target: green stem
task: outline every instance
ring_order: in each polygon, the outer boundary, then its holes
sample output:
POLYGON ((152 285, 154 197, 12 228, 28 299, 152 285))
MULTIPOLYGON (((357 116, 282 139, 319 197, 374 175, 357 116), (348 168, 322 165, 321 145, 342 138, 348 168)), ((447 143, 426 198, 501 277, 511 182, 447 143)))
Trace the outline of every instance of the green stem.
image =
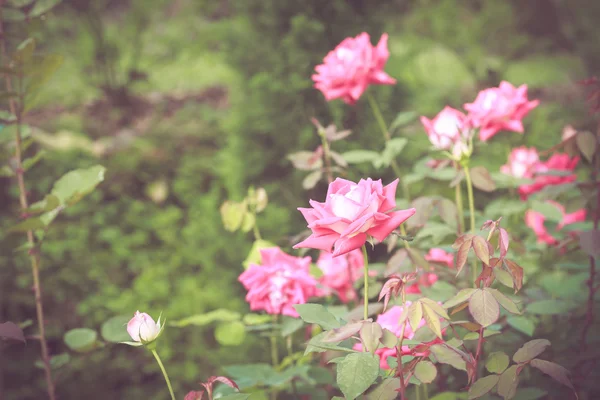
POLYGON ((455 200, 457 209, 458 219, 458 234, 462 234, 464 230, 464 219, 463 204, 461 186, 461 182, 459 181, 455 187, 455 200))
POLYGON ((156 350, 152 349, 151 351, 157 362, 162 372, 168 387, 171 397, 172 400, 176 399, 173 391, 169 377, 163 364, 156 350))
MULTIPOLYGON (((276 329, 274 328, 270 337, 271 351, 271 362, 274 369, 277 369, 279 365, 279 356, 278 352, 277 333, 276 329)), ((270 393, 271 400, 277 400, 278 391, 274 388, 270 393)), ((273 321, 274 327, 277 323, 277 315, 273 315, 273 321)))
MULTIPOLYGON (((475 209, 474 202, 473 187, 470 172, 468 165, 463 165, 467 187, 468 199, 470 215, 470 227, 471 233, 475 233, 475 209)), ((472 265, 472 274, 474 286, 477 278, 477 262, 474 257, 472 265)))
POLYGON ((422 400, 421 397, 421 385, 415 385, 415 392, 416 396, 415 399, 418 400, 422 400))
MULTIPOLYGON (((371 94, 367 92, 366 96, 381 131, 386 142, 391 141, 391 136, 379 107, 377 103, 371 94)), ((408 187, 401 178, 401 172, 399 167, 395 159, 392 159, 391 166, 397 178, 400 179, 400 183, 403 189, 403 194, 407 201, 410 201, 410 197, 408 187)))
POLYGON ((424 400, 429 400, 429 393, 427 384, 422 384, 423 388, 424 400))
POLYGON ((252 208, 252 212, 254 219, 253 229, 253 233, 255 240, 261 240, 262 238, 258 227, 257 224, 256 212, 254 208, 252 208))
MULTIPOLYGON (((369 278, 368 269, 368 259, 366 247, 366 243, 362 248, 364 260, 364 320, 368 320, 368 276, 369 278)), ((364 349, 366 352, 366 347, 364 349)))

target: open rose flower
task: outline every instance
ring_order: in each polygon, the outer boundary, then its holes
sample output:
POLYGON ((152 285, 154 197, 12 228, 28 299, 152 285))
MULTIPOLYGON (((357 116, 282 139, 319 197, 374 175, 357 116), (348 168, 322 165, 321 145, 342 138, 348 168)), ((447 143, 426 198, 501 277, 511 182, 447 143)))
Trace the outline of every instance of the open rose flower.
POLYGON ((473 123, 474 127, 480 128, 479 136, 482 141, 486 141, 502 130, 524 133, 524 129, 522 123, 522 119, 533 109, 539 105, 539 101, 535 100, 529 101, 527 97, 527 85, 522 85, 516 88, 508 82, 502 81, 498 87, 490 88, 480 91, 474 102, 465 104, 464 108, 469 112, 468 117, 473 123))
POLYGON ((397 82, 382 70, 389 56, 387 45, 388 35, 383 33, 377 46, 372 46, 369 35, 364 32, 354 38, 346 38, 333 50, 329 52, 324 59, 324 63, 315 67, 317 73, 312 76, 314 87, 320 90, 328 101, 339 98, 349 104, 355 104, 370 84, 392 85, 397 82))
POLYGON ((431 120, 423 116, 420 119, 426 131, 430 141, 435 148, 439 150, 446 150, 452 153, 454 157, 459 158, 468 151, 468 141, 470 133, 470 125, 466 115, 460 111, 447 106, 431 120))
POLYGON ((353 283, 363 275, 364 259, 361 249, 356 249, 344 255, 337 257, 333 257, 332 253, 322 251, 316 265, 323 271, 323 276, 319 278, 319 282, 323 288, 318 291, 317 296, 329 295, 331 292, 335 292, 344 304, 351 300, 355 300, 356 293, 353 288, 353 283))
POLYGON ((279 314, 297 317, 298 314, 292 305, 306 303, 307 299, 316 294, 316 280, 308 273, 311 261, 310 257, 295 257, 287 254, 277 247, 260 249, 261 265, 250 264, 248 269, 241 274, 238 279, 248 291, 246 300, 250 305, 251 310, 263 310, 270 314, 279 314))
MULTIPOLYGON (((399 338, 402 332, 402 326, 399 321, 404 309, 403 306, 394 306, 387 311, 379 315, 376 320, 383 328, 389 330, 399 338)), ((387 361, 388 357, 396 357, 396 349, 392 348, 379 348, 374 353, 380 357, 380 367, 383 369, 391 369, 387 361)), ((424 352, 416 351, 408 346, 402 346, 402 355, 421 356, 425 357, 429 356, 428 346, 422 346, 426 348, 424 352)), ((404 331, 404 339, 413 339, 414 333, 409 323, 407 324, 404 331)), ((357 343, 352 347, 356 350, 362 351, 362 343, 357 343)), ((436 338, 433 342, 429 342, 428 344, 438 343, 442 341, 436 338)), ((424 319, 419 323, 419 328, 425 325, 425 321, 424 319)), ((408 301, 404 304, 405 308, 410 306, 412 302, 408 301)))
MULTIPOLYGON (((525 219, 526 225, 530 227, 534 232, 536 234, 538 243, 545 243, 554 246, 560 243, 558 239, 550 233, 545 225, 545 216, 538 212, 532 210, 528 210, 525 215, 525 219)), ((566 213, 564 207, 559 203, 552 201, 546 201, 556 207, 563 215, 562 219, 556 227, 556 231, 560 231, 564 226, 579 222, 585 221, 586 215, 586 209, 581 209, 571 213, 566 213)))
POLYGON ((152 317, 146 313, 141 313, 137 310, 133 318, 127 323, 127 331, 134 342, 146 343, 154 341, 161 333, 160 317, 158 323, 154 321, 152 317))
POLYGON ((529 148, 522 146, 512 150, 509 156, 507 164, 501 166, 500 171, 504 174, 509 175, 518 179, 527 178, 532 178, 540 162, 538 153, 535 148, 529 148))
POLYGON ((444 264, 448 266, 449 268, 453 268, 454 264, 454 255, 443 250, 439 248, 433 248, 424 256, 425 260, 433 263, 444 264))
POLYGON ((575 157, 571 158, 568 154, 560 153, 555 153, 547 161, 538 163, 535 168, 534 181, 532 184, 522 185, 519 188, 519 192, 523 200, 526 200, 529 195, 540 191, 547 186, 564 184, 576 181, 576 175, 573 173, 566 175, 553 175, 551 171, 563 172, 574 171, 579 161, 579 157, 575 157))
POLYGON ((364 245, 370 235, 381 242, 394 230, 415 213, 415 209, 392 211, 396 206, 395 195, 398 179, 384 187, 380 180, 362 179, 357 183, 344 179, 338 178, 329 185, 325 202, 321 203, 313 200, 309 202, 312 208, 302 208, 298 209, 304 216, 312 233, 307 239, 295 245, 294 248, 313 248, 330 252, 333 246, 333 257, 345 254, 364 245))

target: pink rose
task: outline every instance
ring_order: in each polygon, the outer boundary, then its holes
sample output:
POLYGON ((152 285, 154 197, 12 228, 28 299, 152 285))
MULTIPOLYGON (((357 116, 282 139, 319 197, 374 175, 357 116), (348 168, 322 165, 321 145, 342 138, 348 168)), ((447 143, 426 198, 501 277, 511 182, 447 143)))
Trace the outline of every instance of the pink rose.
POLYGON ((425 272, 418 277, 416 282, 411 285, 407 287, 405 293, 410 294, 421 294, 421 287, 429 287, 433 285, 438 280, 438 276, 434 273, 429 272, 425 272))
POLYGON ((512 131, 520 133, 525 132, 521 120, 533 109, 540 105, 538 100, 529 101, 527 97, 527 85, 522 85, 516 89, 510 82, 502 81, 499 87, 495 88, 491 88, 480 91, 474 102, 465 104, 464 108, 469 112, 468 117, 473 123, 474 127, 480 128, 480 139, 485 142, 497 133, 502 130, 512 131))
POLYGON ((431 248, 429 253, 424 256, 425 260, 430 262, 442 264, 446 264, 449 268, 453 268, 454 264, 454 257, 452 253, 449 253, 439 248, 431 248))
POLYGON ((260 249, 261 265, 250 264, 248 269, 241 274, 238 279, 248 291, 246 300, 250 305, 251 310, 263 310, 270 314, 279 314, 297 317, 298 314, 292 305, 306 303, 307 299, 316 294, 316 280, 308 273, 311 261, 310 257, 295 257, 287 254, 277 247, 260 249))
POLYGON ((460 158, 461 154, 467 152, 467 143, 470 133, 470 124, 465 114, 453 108, 447 106, 431 120, 423 116, 420 119, 428 135, 429 139, 435 148, 439 150, 446 150, 451 152, 455 157, 460 158))
POLYGON ((364 32, 354 38, 346 38, 332 51, 330 51, 324 59, 324 63, 315 67, 317 73, 312 76, 314 87, 320 90, 328 101, 341 97, 348 104, 355 104, 360 97, 370 84, 377 84, 390 85, 397 82, 382 70, 389 56, 387 46, 388 34, 382 35, 378 44, 374 48, 371 44, 369 35, 364 32))
POLYGON ((571 158, 568 154, 560 153, 555 153, 547 161, 538 163, 535 169, 534 180, 533 184, 523 185, 519 187, 519 192, 523 200, 526 200, 529 195, 541 191, 545 186, 558 185, 572 182, 576 180, 576 175, 572 174, 559 176, 560 175, 545 175, 544 173, 551 171, 574 171, 579 161, 579 157, 575 157, 571 158))
POLYGON ((136 311, 133 318, 127 323, 127 331, 134 342, 152 342, 157 338, 161 331, 160 323, 155 322, 150 315, 136 311))
POLYGON ((415 213, 415 209, 391 211, 396 206, 395 195, 398 179, 386 186, 382 186, 381 180, 362 179, 357 183, 347 180, 338 178, 329 185, 325 202, 321 203, 310 200, 311 208, 298 208, 305 218, 312 233, 307 239, 295 245, 294 248, 313 248, 330 252, 333 246, 333 257, 345 254, 364 245, 369 235, 381 242, 395 229, 415 213))
MULTIPOLYGON (((538 212, 532 210, 528 210, 525 215, 525 219, 526 225, 530 227, 538 237, 538 243, 546 243, 554 246, 558 244, 559 240, 549 233, 545 225, 544 226, 545 219, 544 215, 538 212)), ((564 226, 579 222, 585 221, 587 211, 583 208, 572 213, 566 213, 564 207, 559 203, 552 201, 546 201, 555 206, 563 215, 561 222, 556 226, 556 231, 560 231, 564 226)))
POLYGON ((539 164, 539 156, 537 151, 534 147, 530 148, 523 146, 512 150, 509 156, 507 164, 501 166, 500 171, 504 174, 512 176, 519 179, 524 178, 532 178, 539 164))
POLYGON ((344 304, 353 299, 354 301, 355 293, 352 284, 362 276, 364 265, 364 258, 361 249, 356 249, 342 256, 335 257, 330 253, 322 251, 316 264, 324 274, 318 281, 324 288, 317 293, 318 296, 329 295, 333 290, 344 304))

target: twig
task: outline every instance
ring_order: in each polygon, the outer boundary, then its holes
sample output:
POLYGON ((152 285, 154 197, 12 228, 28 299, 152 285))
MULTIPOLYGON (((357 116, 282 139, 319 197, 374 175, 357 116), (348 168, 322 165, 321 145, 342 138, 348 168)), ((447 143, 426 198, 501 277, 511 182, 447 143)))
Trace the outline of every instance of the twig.
POLYGON ((400 392, 401 400, 406 400, 406 386, 404 378, 402 359, 402 347, 405 331, 407 320, 405 320, 402 325, 401 333, 399 342, 397 350, 397 373, 400 383, 400 392))
MULTIPOLYGON (((39 275, 39 270, 40 258, 39 251, 31 251, 30 249, 29 254, 32 268, 33 284, 37 319, 39 327, 39 338, 46 381, 48 394, 50 400, 55 400, 55 389, 51 370, 50 359, 45 332, 45 327, 41 285, 39 275)), ((21 131, 23 103, 23 94, 19 93, 21 101, 19 105, 15 104, 14 98, 9 98, 9 105, 11 113, 16 116, 15 154, 16 164, 16 174, 19 191, 19 197, 21 209, 24 210, 28 208, 28 204, 27 193, 24 180, 24 171, 22 161, 22 153, 21 148, 22 144, 21 135, 21 131)), ((2 21, 1 8, 5 0, 0 0, 0 49, 3 61, 7 59, 6 52, 6 46, 2 21)), ((35 240, 33 232, 34 231, 27 231, 27 239, 32 249, 35 249, 35 240)), ((5 72, 5 84, 8 92, 12 92, 12 83, 9 74, 5 72)), ((19 81, 22 81, 22 75, 19 75, 19 81)))

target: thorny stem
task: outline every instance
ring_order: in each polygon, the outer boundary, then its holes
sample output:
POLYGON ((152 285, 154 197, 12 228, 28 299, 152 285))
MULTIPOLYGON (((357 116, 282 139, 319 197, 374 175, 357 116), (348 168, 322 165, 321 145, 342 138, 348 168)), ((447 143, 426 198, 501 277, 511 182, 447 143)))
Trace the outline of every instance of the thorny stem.
MULTIPOLYGON (((594 256, 590 255, 590 263, 588 285, 588 295, 586 317, 585 324, 583 328, 581 340, 581 349, 585 351, 588 332, 594 321, 594 298, 597 287, 594 287, 596 272, 596 262, 594 256)), ((597 141, 600 140, 600 122, 599 122, 596 136, 597 142, 594 159, 592 165, 591 180, 596 184, 596 193, 597 203, 593 221, 594 231, 598 231, 600 219, 600 181, 598 175, 598 171, 600 168, 600 143, 597 141), (596 166, 593 164, 599 164, 596 166)))
POLYGON ((173 391, 169 377, 163 364, 158 354, 155 349, 152 349, 151 351, 157 362, 161 370, 167 384, 171 397, 172 400, 176 400, 176 398, 173 391))
POLYGON ((477 367, 478 361, 480 357, 482 349, 483 339, 484 329, 486 329, 482 326, 479 331, 479 337, 477 347, 474 364, 475 368, 474 367, 475 371, 474 382, 477 378, 477 367))
MULTIPOLYGON (((56 400, 55 389, 51 371, 50 360, 45 331, 45 326, 39 270, 40 259, 39 250, 35 246, 35 240, 33 231, 27 231, 27 239, 31 248, 29 252, 32 269, 34 297, 35 297, 36 313, 39 329, 39 339, 41 347, 41 354, 44 369, 48 395, 50 400, 56 400)), ((10 112, 16 116, 15 154, 16 168, 16 174, 19 191, 19 197, 21 209, 24 210, 28 208, 28 204, 27 193, 25 185, 21 146, 22 146, 21 133, 22 115, 23 103, 17 105, 12 97, 9 100, 10 112)), ((2 22, 1 8, 4 4, 4 0, 0 0, 0 49, 3 62, 7 60, 6 47, 2 22)), ((7 72, 5 75, 5 83, 7 92, 12 92, 12 84, 10 76, 7 72)), ((23 100, 23 94, 19 92, 19 98, 23 100)), ((22 80, 21 74, 18 80, 22 80)))
MULTIPOLYGON (((461 181, 458 181, 455 187, 455 200, 457 209, 458 219, 458 235, 462 234, 464 230, 464 217, 463 206, 461 181)), ((458 166, 455 162, 455 167, 458 171, 458 166)))
MULTIPOLYGON (((468 199, 470 215, 470 229, 473 234, 475 231, 475 209, 474 202, 473 187, 470 172, 468 165, 464 164, 463 166, 464 170, 467 187, 468 199)), ((477 277, 477 263, 476 259, 473 259, 472 268, 472 276, 474 287, 477 277)))
POLYGON ((328 183, 332 183, 333 179, 331 163, 331 157, 329 143, 322 129, 318 128, 318 132, 321 139, 326 169, 326 175, 328 183))
POLYGON ((402 347, 405 331, 407 320, 405 320, 402 325, 397 352, 398 352, 397 361, 397 373, 400 383, 400 392, 401 400, 406 400, 406 386, 404 378, 403 370, 402 357, 402 347))
MULTIPOLYGON (((362 248, 363 255, 364 261, 364 320, 368 320, 368 276, 369 278, 368 269, 368 257, 366 247, 366 243, 362 248)), ((364 346, 364 350, 366 351, 366 346, 364 346)))
MULTIPOLYGON (((379 107, 373 96, 368 92, 366 93, 367 98, 376 120, 382 133, 386 143, 391 140, 391 136, 388 130, 384 119, 379 107)), ((403 194, 407 201, 410 201, 410 195, 408 189, 408 185, 405 184, 401 177, 401 173, 398 165, 395 159, 391 159, 391 166, 396 176, 400 181, 403 190, 403 194)))

